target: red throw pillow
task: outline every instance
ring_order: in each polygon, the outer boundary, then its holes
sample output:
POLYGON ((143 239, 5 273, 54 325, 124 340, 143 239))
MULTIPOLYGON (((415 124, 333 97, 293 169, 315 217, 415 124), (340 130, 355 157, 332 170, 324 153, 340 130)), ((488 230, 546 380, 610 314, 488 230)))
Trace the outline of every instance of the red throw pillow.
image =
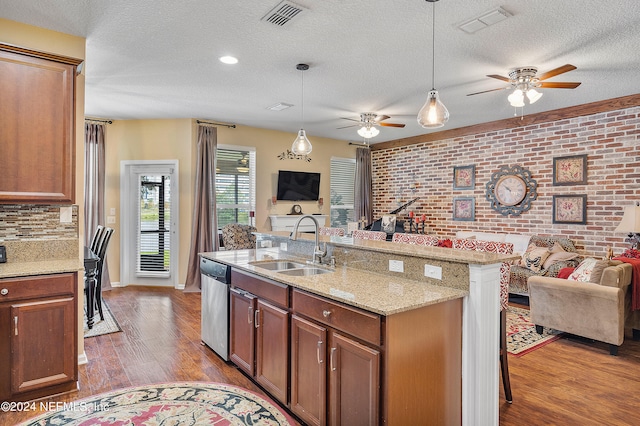
POLYGON ((560 269, 558 273, 557 278, 567 279, 575 269, 576 268, 570 267, 567 267, 560 269))

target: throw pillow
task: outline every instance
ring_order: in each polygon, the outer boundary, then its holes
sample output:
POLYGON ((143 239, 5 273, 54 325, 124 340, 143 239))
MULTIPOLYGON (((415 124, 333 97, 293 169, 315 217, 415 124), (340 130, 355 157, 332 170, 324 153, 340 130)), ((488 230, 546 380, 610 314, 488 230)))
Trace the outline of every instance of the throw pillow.
POLYGON ((597 284, 600 284, 601 279, 605 268, 613 264, 608 260, 598 260, 595 264, 592 270, 589 282, 597 284))
POLYGON ((566 268, 561 268, 558 273, 557 278, 566 279, 572 274, 575 269, 576 268, 570 267, 564 267, 566 268))
POLYGON ((526 252, 524 258, 525 264, 524 266, 531 270, 535 272, 539 272, 543 267, 545 261, 550 254, 549 249, 542 247, 537 247, 536 249, 526 252))
POLYGON ((593 258, 587 258, 582 261, 574 271, 568 278, 569 280, 585 282, 588 282, 590 279, 592 271, 597 262, 597 260, 593 258))
POLYGON ((531 242, 523 254, 520 261, 519 260, 519 265, 525 267, 527 266, 526 261, 525 259, 528 254, 529 253, 534 250, 538 248, 540 248, 531 242))
POLYGON ((575 258, 579 256, 578 253, 564 251, 561 246, 557 245, 562 251, 552 251, 545 261, 543 267, 544 269, 548 269, 552 265, 557 262, 570 260, 575 258))

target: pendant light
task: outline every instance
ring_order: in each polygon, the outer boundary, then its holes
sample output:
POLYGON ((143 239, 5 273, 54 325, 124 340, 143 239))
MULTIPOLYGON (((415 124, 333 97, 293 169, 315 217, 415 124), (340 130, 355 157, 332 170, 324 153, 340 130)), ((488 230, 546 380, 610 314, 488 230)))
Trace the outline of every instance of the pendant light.
POLYGON ((438 92, 435 88, 435 3, 439 0, 425 0, 432 3, 433 3, 432 26, 432 89, 429 91, 427 99, 425 103, 418 113, 417 120, 420 125, 425 128, 438 128, 443 126, 449 120, 449 113, 447 109, 440 100, 438 92))
POLYGON ((310 154, 312 150, 312 146, 306 135, 306 131, 302 128, 304 124, 304 79, 303 75, 305 71, 309 69, 309 65, 305 64, 298 64, 296 67, 297 70, 301 71, 302 80, 301 111, 301 115, 302 119, 301 128, 299 131, 297 136, 292 145, 291 151, 295 154, 304 156, 310 154))

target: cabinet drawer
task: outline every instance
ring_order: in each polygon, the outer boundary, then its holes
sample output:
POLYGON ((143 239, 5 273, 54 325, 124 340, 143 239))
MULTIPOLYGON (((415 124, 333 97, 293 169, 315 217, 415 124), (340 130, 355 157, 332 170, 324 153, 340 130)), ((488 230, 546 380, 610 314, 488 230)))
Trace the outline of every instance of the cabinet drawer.
POLYGON ((282 307, 288 308, 289 306, 288 286, 283 284, 272 281, 265 278, 261 278, 232 269, 231 274, 231 283, 233 287, 242 289, 260 298, 268 300, 282 307))
POLYGON ((364 340, 372 344, 380 346, 381 342, 381 320, 379 315, 368 312, 298 290, 294 289, 292 295, 292 307, 294 312, 302 315, 364 340))
POLYGON ((56 274, 3 279, 0 280, 0 291, 7 294, 0 294, 0 303, 26 299, 55 296, 64 295, 71 295, 75 294, 76 286, 75 273, 64 273, 62 274, 56 274))

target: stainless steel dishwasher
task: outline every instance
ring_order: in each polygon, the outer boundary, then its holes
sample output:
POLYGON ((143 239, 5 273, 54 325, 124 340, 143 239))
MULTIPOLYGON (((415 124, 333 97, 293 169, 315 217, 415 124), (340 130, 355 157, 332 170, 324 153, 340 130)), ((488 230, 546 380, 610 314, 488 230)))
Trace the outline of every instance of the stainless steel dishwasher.
POLYGON ((202 301, 201 318, 201 335, 202 341, 227 362, 229 359, 229 340, 228 336, 229 326, 229 289, 231 274, 231 267, 205 258, 201 258, 200 264, 201 278, 201 297, 202 301))

